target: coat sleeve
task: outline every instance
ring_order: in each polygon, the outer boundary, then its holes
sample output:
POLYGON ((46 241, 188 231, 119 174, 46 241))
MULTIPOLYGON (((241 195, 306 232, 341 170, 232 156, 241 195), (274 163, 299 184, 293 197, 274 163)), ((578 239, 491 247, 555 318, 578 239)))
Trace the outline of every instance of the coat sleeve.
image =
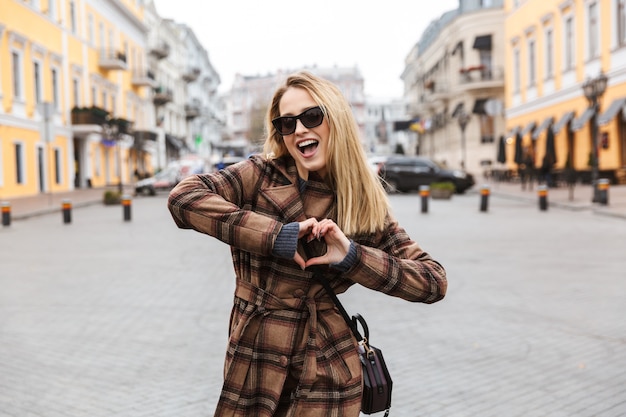
POLYGON ((283 224, 270 217, 252 211, 250 204, 256 192, 256 185, 260 172, 254 162, 247 160, 217 172, 208 174, 193 175, 184 179, 169 193, 168 208, 177 226, 183 229, 192 229, 214 237, 235 248, 261 255, 270 255, 275 240, 283 224))
POLYGON ((413 302, 433 303, 442 299, 445 295, 447 288, 447 281, 445 269, 408 236, 405 230, 393 219, 389 218, 385 231, 375 241, 363 240, 357 242, 357 260, 351 269, 344 274, 345 277, 368 288, 375 290, 413 302))

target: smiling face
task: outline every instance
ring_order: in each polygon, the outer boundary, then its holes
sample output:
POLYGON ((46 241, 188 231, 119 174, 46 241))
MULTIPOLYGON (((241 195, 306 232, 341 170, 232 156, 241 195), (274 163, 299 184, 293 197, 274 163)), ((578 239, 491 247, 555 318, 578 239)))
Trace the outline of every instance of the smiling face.
MULTIPOLYGON (((303 125, 301 120, 297 120, 295 132, 289 135, 282 136, 284 143, 289 153, 295 161, 299 174, 302 179, 307 180, 309 172, 317 172, 324 178, 326 174, 326 166, 330 129, 327 118, 325 117, 320 125, 312 128, 308 128, 303 125)), ((305 111, 318 105, 304 88, 289 87, 285 92, 282 97, 279 104, 279 110, 280 116, 295 116, 299 115, 305 111)))

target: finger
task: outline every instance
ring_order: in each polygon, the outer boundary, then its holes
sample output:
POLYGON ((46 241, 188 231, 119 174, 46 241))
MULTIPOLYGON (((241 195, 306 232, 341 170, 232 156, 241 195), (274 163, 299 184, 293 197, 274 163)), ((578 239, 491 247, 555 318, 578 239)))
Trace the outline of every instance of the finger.
POLYGON ((294 260, 300 267, 303 271, 306 267, 306 264, 304 260, 299 253, 295 252, 297 253, 294 256, 294 260))

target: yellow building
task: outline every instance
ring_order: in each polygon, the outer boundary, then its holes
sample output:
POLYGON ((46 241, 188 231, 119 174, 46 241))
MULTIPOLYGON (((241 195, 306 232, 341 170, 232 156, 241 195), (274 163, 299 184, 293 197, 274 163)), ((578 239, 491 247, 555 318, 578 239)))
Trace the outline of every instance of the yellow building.
POLYGON ((136 141, 128 129, 134 126, 144 127, 150 125, 146 112, 146 87, 154 85, 148 69, 146 53, 147 28, 142 22, 143 2, 135 0, 105 0, 96 2, 83 0, 0 0, 0 135, 0 199, 32 195, 44 192, 59 192, 81 187, 97 187, 130 182, 135 169, 151 165, 140 141, 136 141))
POLYGON ((546 143, 550 132, 554 133, 556 160, 553 167, 556 175, 570 167, 574 169, 578 180, 589 183, 593 178, 593 161, 598 160, 599 178, 609 178, 614 181, 624 181, 626 156, 626 0, 507 0, 505 4, 506 70, 505 103, 508 135, 507 162, 511 169, 518 170, 520 159, 516 160, 516 137, 521 138, 523 150, 534 156, 534 166, 540 171, 546 154, 546 143), (605 93, 598 97, 598 110, 585 95, 583 88, 585 81, 603 76, 608 80, 605 93), (594 141, 594 126, 598 126, 597 140, 594 141), (598 144, 596 160, 593 143, 598 144))

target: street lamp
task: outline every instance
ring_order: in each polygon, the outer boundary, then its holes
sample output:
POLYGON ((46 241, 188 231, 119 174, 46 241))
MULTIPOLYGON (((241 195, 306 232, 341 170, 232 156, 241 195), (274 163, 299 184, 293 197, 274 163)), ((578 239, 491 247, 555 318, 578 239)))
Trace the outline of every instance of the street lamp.
POLYGON ((464 111, 466 110, 462 110, 458 116, 458 123, 461 130, 461 142, 462 154, 461 167, 466 170, 466 142, 465 131, 468 124, 471 116, 464 111))
POLYGON ((598 182, 599 172, 598 147, 598 128, 597 117, 599 110, 599 101, 606 89, 608 78, 601 71, 598 76, 592 79, 587 79, 582 87, 586 98, 589 102, 590 106, 593 110, 591 121, 592 137, 592 142, 591 179, 593 190, 592 202, 599 202, 598 182))

